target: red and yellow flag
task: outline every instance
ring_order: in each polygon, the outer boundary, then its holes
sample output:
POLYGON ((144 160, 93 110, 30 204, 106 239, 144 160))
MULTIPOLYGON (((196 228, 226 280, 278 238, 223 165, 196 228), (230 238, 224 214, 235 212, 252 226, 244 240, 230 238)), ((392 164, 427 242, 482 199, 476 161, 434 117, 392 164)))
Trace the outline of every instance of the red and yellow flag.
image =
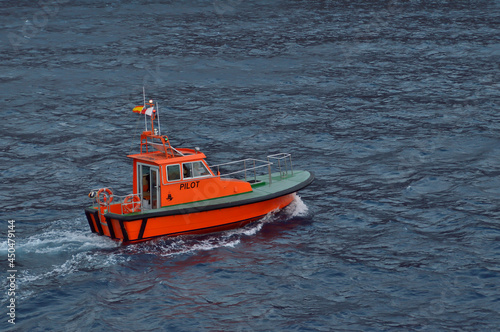
POLYGON ((145 110, 145 107, 144 106, 137 106, 133 108, 133 111, 134 113, 145 114, 141 111, 145 110))

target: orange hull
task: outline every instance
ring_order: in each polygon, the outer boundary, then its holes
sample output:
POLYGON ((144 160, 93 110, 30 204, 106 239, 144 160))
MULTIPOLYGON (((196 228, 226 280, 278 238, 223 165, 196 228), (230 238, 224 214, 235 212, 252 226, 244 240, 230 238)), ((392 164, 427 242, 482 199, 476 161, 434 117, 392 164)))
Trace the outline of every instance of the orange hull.
POLYGON ((210 233, 229 229, 241 227, 249 223, 260 219, 270 212, 284 208, 293 201, 295 194, 291 193, 283 196, 259 202, 220 209, 209 210, 184 214, 180 214, 150 217, 137 215, 138 219, 132 220, 124 220, 118 217, 116 218, 105 216, 102 212, 95 209, 87 209, 86 213, 91 230, 98 233, 120 241, 126 244, 148 240, 160 236, 174 236, 186 234, 199 234, 210 233))

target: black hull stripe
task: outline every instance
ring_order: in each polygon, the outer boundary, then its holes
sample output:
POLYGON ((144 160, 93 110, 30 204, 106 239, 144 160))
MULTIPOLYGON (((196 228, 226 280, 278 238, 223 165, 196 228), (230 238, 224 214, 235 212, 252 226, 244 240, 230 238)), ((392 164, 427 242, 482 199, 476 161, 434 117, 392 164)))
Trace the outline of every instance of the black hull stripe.
POLYGON ((122 220, 117 221, 119 222, 120 228, 122 232, 123 238, 124 241, 128 241, 129 240, 127 231, 126 230, 124 224, 122 220))
POLYGON ((112 239, 116 239, 116 237, 114 233, 113 224, 112 226, 111 218, 107 216, 105 216, 106 221, 108 229, 110 234, 110 238, 112 239))
POLYGON ((96 232, 100 235, 102 235, 104 234, 101 223, 99 217, 99 211, 91 208, 86 208, 85 211, 90 228, 92 232, 96 232), (95 228, 91 219, 91 215, 93 215, 95 222, 95 223, 97 226, 97 231, 95 228))
POLYGON ((145 228, 146 230, 147 220, 149 219, 145 218, 142 221, 140 231, 138 237, 138 239, 142 239, 144 234, 145 228))
POLYGON ((96 233, 97 232, 94 226, 92 221, 91 214, 93 214, 93 213, 87 210, 85 210, 85 214, 87 218, 88 223, 92 233, 96 233))

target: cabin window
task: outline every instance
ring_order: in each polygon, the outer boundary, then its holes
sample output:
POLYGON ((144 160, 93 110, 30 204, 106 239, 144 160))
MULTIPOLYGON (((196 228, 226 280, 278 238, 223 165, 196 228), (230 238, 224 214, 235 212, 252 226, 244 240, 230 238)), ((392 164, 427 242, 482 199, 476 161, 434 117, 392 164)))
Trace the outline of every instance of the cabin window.
POLYGON ((180 175, 180 165, 176 164, 178 165, 168 165, 167 168, 167 177, 168 181, 175 181, 180 180, 181 176, 180 175))
POLYGON ((183 175, 184 179, 191 178, 206 176, 210 175, 210 173, 205 165, 200 161, 195 161, 197 162, 185 163, 183 165, 183 175))

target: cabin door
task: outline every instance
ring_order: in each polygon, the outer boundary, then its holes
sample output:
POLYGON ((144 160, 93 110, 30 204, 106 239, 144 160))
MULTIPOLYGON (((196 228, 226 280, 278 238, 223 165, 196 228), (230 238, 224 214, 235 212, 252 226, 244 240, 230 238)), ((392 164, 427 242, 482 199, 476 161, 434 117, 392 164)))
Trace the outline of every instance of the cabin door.
POLYGON ((142 198, 142 205, 143 209, 155 209, 160 207, 160 196, 159 173, 159 168, 154 166, 140 164, 138 165, 139 187, 139 193, 142 198))
POLYGON ((159 169, 156 167, 151 167, 150 169, 151 185, 150 192, 151 190, 151 205, 153 209, 156 209, 160 207, 160 196, 159 175, 159 169))

